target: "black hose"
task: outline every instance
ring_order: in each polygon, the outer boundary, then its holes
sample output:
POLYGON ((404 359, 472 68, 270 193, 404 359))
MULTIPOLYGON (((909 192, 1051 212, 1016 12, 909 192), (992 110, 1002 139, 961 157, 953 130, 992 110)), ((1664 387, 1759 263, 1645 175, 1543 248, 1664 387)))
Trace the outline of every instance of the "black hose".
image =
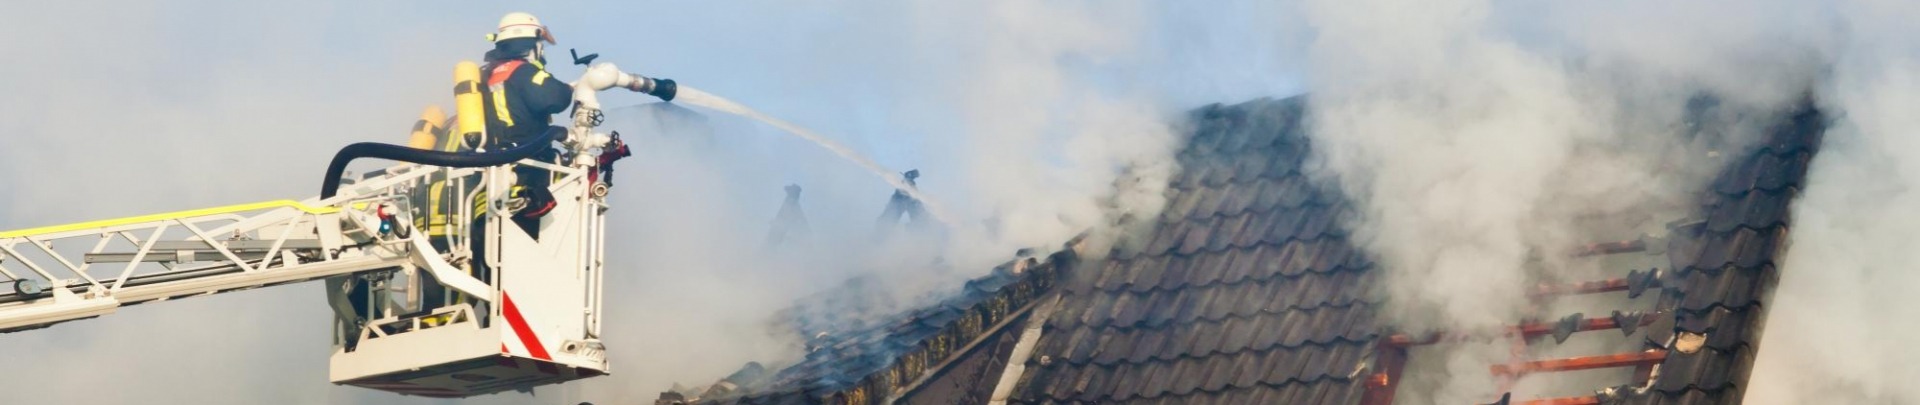
POLYGON ((550 127, 535 138, 511 149, 484 153, 458 152, 447 152, 417 149, 404 146, 370 142, 356 143, 341 149, 329 164, 321 193, 322 200, 336 195, 347 164, 355 159, 374 158, 429 165, 460 168, 497 166, 525 159, 547 149, 556 138, 563 136, 564 128, 550 127))

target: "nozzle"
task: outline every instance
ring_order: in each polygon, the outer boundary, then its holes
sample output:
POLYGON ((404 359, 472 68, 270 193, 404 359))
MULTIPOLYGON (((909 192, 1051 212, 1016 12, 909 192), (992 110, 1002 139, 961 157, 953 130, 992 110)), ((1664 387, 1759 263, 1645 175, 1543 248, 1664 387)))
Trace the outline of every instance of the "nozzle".
POLYGON ((670 79, 653 79, 653 88, 646 93, 660 98, 664 101, 672 101, 677 93, 677 85, 675 81, 670 79))

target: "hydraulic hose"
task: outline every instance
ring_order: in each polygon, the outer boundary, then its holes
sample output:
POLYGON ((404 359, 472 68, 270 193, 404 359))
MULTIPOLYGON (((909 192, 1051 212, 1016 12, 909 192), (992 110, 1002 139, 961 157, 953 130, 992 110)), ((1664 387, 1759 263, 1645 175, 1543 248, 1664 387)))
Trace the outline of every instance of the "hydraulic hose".
POLYGON ((564 136, 566 129, 559 127, 550 127, 532 139, 511 149, 484 153, 432 151, 397 145, 370 142, 354 143, 340 150, 329 164, 320 197, 326 199, 336 196, 347 164, 354 160, 362 158, 374 158, 437 166, 462 168, 496 166, 514 162, 531 157, 548 148, 555 139, 564 136))

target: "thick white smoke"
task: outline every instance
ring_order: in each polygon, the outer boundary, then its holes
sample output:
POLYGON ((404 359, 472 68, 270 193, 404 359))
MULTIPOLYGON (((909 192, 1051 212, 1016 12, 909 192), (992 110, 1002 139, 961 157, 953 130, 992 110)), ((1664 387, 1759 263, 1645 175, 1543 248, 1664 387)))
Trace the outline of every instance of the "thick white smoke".
MULTIPOLYGON (((1082 231, 1102 230, 1122 215, 1157 216, 1173 166, 1174 135, 1164 119, 1176 115, 1138 85, 1112 85, 1089 78, 1116 63, 1140 61, 1147 52, 1136 37, 1147 23, 1140 4, 1038 4, 1010 1, 961 5, 928 3, 902 6, 845 5, 849 12, 885 14, 871 23, 844 26, 809 45, 824 52, 788 68, 803 73, 814 103, 844 104, 843 92, 866 92, 895 104, 892 114, 861 127, 858 112, 875 106, 847 105, 848 111, 814 113, 844 119, 843 123, 808 115, 792 101, 746 96, 723 80, 680 79, 686 83, 831 136, 878 137, 849 143, 898 170, 920 168, 922 191, 952 210, 958 222, 940 238, 879 242, 867 233, 888 189, 851 163, 770 128, 719 115, 714 120, 742 123, 713 134, 729 148, 763 148, 739 143, 766 143, 765 156, 691 151, 672 142, 647 145, 660 149, 638 174, 648 184, 680 167, 681 177, 745 166, 776 168, 761 172, 769 198, 779 181, 795 180, 807 186, 803 199, 815 231, 804 244, 812 254, 774 256, 771 261, 712 260, 716 247, 684 240, 645 248, 636 257, 641 266, 665 266, 696 274, 652 277, 640 285, 642 307, 681 306, 686 311, 632 312, 621 325, 680 325, 648 334, 647 351, 631 351, 618 361, 638 369, 638 383, 589 390, 585 398, 650 396, 670 383, 707 384, 750 360, 778 363, 801 354, 793 335, 767 335, 772 316, 798 296, 838 286, 848 275, 870 277, 861 288, 840 293, 875 294, 880 297, 844 299, 853 307, 814 308, 814 318, 849 319, 887 315, 943 298, 967 278, 979 276, 1023 247, 1053 248, 1082 231), (835 176, 781 175, 780 171, 821 171, 835 176), (876 148, 913 148, 908 159, 876 148), (848 52, 845 42, 862 44, 848 52)), ((672 208, 643 216, 677 218, 673 223, 635 224, 712 236, 710 244, 728 239, 759 240, 759 234, 726 233, 705 225, 741 212, 712 212, 746 205, 700 197, 698 189, 738 188, 738 176, 726 175, 640 186, 649 190, 694 190, 672 208)), ((765 198, 754 217, 770 218, 779 199, 765 198)))
POLYGON ((1007 253, 1019 247, 1054 246, 1080 232, 1105 227, 1121 215, 1155 216, 1163 203, 1162 191, 1171 175, 1175 139, 1166 120, 1176 113, 1151 96, 1159 94, 1146 84, 1102 83, 1099 78, 1118 64, 1139 64, 1151 55, 1141 36, 1155 24, 1144 2, 1098 3, 1086 2, 1042 3, 998 1, 981 4, 920 4, 905 12, 916 23, 903 34, 915 39, 906 52, 917 60, 904 66, 908 72, 948 73, 951 85, 907 88, 902 97, 934 100, 927 112, 957 126, 920 128, 924 147, 944 151, 927 159, 957 172, 928 171, 926 183, 955 182, 948 192, 933 191, 934 196, 960 200, 967 223, 956 234, 962 268, 983 268, 1007 259, 1007 253))
MULTIPOLYGON (((1540 281, 1593 279, 1592 274, 1624 275, 1625 267, 1605 273, 1566 259, 1565 252, 1581 243, 1632 238, 1637 232, 1685 214, 1697 201, 1693 193, 1726 161, 1715 156, 1737 156, 1760 128, 1745 117, 1765 117, 1801 98, 1817 72, 1820 31, 1786 32, 1811 24, 1788 11, 1807 8, 1771 1, 1764 12, 1728 11, 1711 2, 1624 2, 1534 5, 1475 0, 1385 1, 1309 1, 1304 10, 1317 36, 1309 51, 1312 132, 1325 176, 1338 181, 1357 202, 1356 241, 1377 256, 1386 275, 1387 321, 1408 330, 1493 331, 1531 315, 1526 289, 1540 281), (1722 104, 1713 116, 1687 117, 1688 102, 1711 95, 1722 104), (1688 136, 1693 123, 1722 129, 1723 133, 1688 136)), ((1401 393, 1417 403, 1467 403, 1498 398, 1487 365, 1507 359, 1505 349, 1441 345, 1441 364, 1412 364, 1408 374, 1440 380, 1422 391, 1401 393)), ((1621 381, 1595 381, 1590 388, 1614 385, 1621 381)))
POLYGON ((1897 1, 1843 1, 1834 5, 1844 23, 1830 79, 1821 86, 1821 105, 1833 122, 1810 168, 1806 185, 1793 209, 1791 240, 1773 302, 1768 303, 1767 325, 1746 397, 1751 404, 1841 403, 1858 404, 1899 404, 1920 402, 1920 352, 1914 348, 1912 320, 1920 316, 1920 307, 1913 305, 1912 287, 1920 284, 1920 255, 1915 252, 1920 219, 1913 208, 1920 205, 1920 126, 1920 42, 1920 29, 1911 23, 1920 13, 1920 3, 1897 1))

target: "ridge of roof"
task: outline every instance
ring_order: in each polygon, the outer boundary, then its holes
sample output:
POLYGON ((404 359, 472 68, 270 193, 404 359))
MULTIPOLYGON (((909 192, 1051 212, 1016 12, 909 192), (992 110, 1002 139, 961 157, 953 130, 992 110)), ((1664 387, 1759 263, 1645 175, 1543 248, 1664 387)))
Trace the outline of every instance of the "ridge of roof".
POLYGON ((1790 225, 1790 204, 1804 183, 1809 161, 1818 151, 1827 122, 1822 112, 1810 104, 1786 113, 1741 160, 1724 168, 1704 190, 1697 221, 1676 229, 1669 243, 1669 258, 1676 282, 1663 289, 1657 308, 1672 310, 1672 330, 1648 335, 1648 346, 1667 348, 1671 336, 1684 333, 1701 337, 1703 344, 1695 350, 1671 350, 1648 388, 1642 389, 1617 389, 1595 395, 1609 404, 1740 404, 1759 347, 1765 307, 1779 278, 1778 261, 1784 251, 1790 225))

